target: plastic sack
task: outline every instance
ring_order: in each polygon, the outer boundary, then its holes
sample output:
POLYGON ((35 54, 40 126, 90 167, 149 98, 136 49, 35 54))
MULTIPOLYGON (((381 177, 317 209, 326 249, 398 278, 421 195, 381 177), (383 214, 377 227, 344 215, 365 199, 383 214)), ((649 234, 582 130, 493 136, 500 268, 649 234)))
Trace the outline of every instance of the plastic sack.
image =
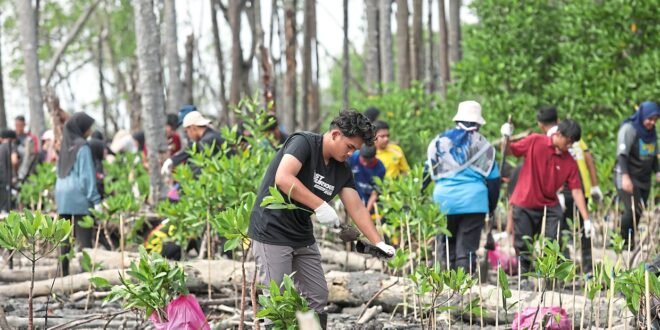
POLYGON ((525 307, 520 314, 516 313, 512 325, 512 330, 520 330, 524 329, 535 330, 540 330, 540 324, 545 317, 547 323, 545 329, 554 330, 573 330, 571 322, 565 310, 558 306, 554 307, 541 307, 536 318, 535 326, 532 329, 532 323, 537 310, 536 307, 525 307), (557 314, 561 317, 558 323, 556 317, 557 314), (545 314, 551 314, 547 316, 547 318, 545 314))
POLYGON ((182 295, 172 301, 167 305, 166 310, 168 321, 166 322, 160 322, 156 312, 152 313, 150 318, 156 330, 210 330, 210 327, 202 310, 195 296, 190 294, 191 295, 182 295))
POLYGON ((495 250, 488 250, 487 253, 488 260, 490 265, 493 270, 497 270, 498 262, 506 273, 509 275, 517 275, 518 260, 515 255, 510 255, 503 250, 498 243, 495 243, 495 250))

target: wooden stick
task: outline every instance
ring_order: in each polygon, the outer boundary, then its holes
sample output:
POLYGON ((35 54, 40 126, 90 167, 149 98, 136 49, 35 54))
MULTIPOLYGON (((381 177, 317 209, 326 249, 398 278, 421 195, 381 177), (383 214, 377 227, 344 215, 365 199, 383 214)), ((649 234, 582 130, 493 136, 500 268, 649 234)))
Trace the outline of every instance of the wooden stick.
POLYGON ((521 282, 522 278, 521 269, 521 258, 522 257, 518 256, 518 297, 517 310, 518 314, 517 318, 518 326, 520 327, 519 321, 521 316, 521 307, 522 303, 521 294, 521 282))
POLYGON ((500 289, 499 276, 499 272, 501 268, 500 262, 498 261, 497 271, 498 277, 496 281, 496 301, 495 320, 495 324, 496 330, 499 330, 499 317, 500 289))
POLYGON ((119 220, 120 218, 120 259, 121 257, 120 265, 122 276, 125 276, 125 274, 124 267, 125 269, 124 260, 124 250, 125 246, 124 237, 124 221, 123 216, 120 212, 119 220))
POLYGON ((649 273, 648 265, 645 265, 645 298, 646 320, 646 325, 647 329, 652 329, 651 322, 651 308, 650 303, 651 305, 650 294, 649 273))
MULTIPOLYGON (((91 269, 91 273, 93 276, 95 270, 96 262, 96 254, 98 247, 100 235, 101 226, 99 224, 96 234, 94 248, 92 254, 91 260, 92 262, 91 269)), ((89 302, 90 302, 90 297, 92 292, 91 287, 91 282, 89 282, 87 295, 84 310, 87 311, 89 302)))
POLYGON ((629 228, 628 233, 628 250, 627 257, 628 255, 627 265, 627 269, 630 269, 632 265, 631 262, 631 248, 632 230, 633 229, 629 228))
POLYGON ((637 221, 636 210, 636 206, 635 204, 634 193, 631 197, 632 212, 633 218, 633 238, 635 241, 638 237, 637 221))
MULTIPOLYGON (((477 259, 477 267, 478 277, 479 291, 479 295, 480 303, 482 307, 484 306, 482 289, 481 270, 479 259, 478 257, 477 259)), ((484 330, 483 307, 480 314, 480 329, 484 330)))
MULTIPOLYGON (((207 270, 209 280, 211 277, 211 262, 212 258, 211 253, 212 255, 211 244, 211 235, 209 217, 210 219, 210 211, 208 207, 207 209, 206 221, 207 243, 207 257, 208 265, 207 270)), ((208 281, 207 288, 208 299, 211 300, 212 298, 212 290, 211 281, 208 281)), ((241 244, 243 244, 242 241, 241 244)))
POLYGON ((612 329, 613 315, 613 309, 614 296, 615 292, 614 291, 614 285, 615 269, 613 266, 610 281, 610 285, 608 313, 608 329, 612 329))
MULTIPOLYGON (((412 249, 411 237, 410 230, 409 217, 406 213, 405 217, 407 237, 409 249, 412 249)), ((412 254, 412 250, 409 257, 410 263, 410 267, 411 275, 414 271, 413 266, 412 254)), ((413 314, 414 318, 417 318, 417 304, 413 301, 413 314)), ((413 300, 418 299, 416 297, 416 296, 413 296, 413 300)))
MULTIPOLYGON (((584 323, 585 313, 587 298, 587 289, 588 285, 587 280, 588 280, 586 276, 585 277, 584 293, 583 297, 584 299, 584 303, 581 307, 581 313, 580 326, 580 330, 583 330, 584 328, 584 323)), ((591 301, 592 306, 593 305, 593 301, 591 301)))
MULTIPOLYGON (((448 240, 448 236, 445 235, 445 245, 446 257, 447 271, 451 270, 450 269, 449 258, 449 251, 448 240)), ((450 330, 452 325, 451 318, 451 314, 449 311, 449 309, 451 306, 450 300, 447 301, 448 313, 448 322, 449 328, 450 330)))
MULTIPOLYGON (((473 272, 472 265, 472 251, 470 251, 469 254, 469 272, 472 277, 473 272)), ((473 323, 473 321, 472 312, 470 310, 469 317, 469 324, 471 330, 473 323)), ((470 303, 470 305, 472 301, 471 294, 471 290, 468 290, 468 300, 470 303)))

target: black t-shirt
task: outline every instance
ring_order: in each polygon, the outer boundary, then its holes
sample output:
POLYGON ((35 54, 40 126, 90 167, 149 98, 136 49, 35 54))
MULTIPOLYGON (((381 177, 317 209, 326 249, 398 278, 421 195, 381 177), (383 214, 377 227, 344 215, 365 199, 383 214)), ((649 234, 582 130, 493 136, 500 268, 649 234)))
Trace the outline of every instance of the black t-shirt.
MULTIPOLYGON (((270 195, 268 188, 274 186, 275 174, 284 155, 289 154, 295 157, 303 164, 296 177, 311 191, 317 196, 327 202, 332 200, 344 187, 355 188, 353 176, 349 165, 331 158, 329 164, 325 164, 322 152, 322 135, 308 132, 294 133, 278 152, 270 164, 259 188, 258 194, 251 216, 248 232, 249 237, 262 243, 295 247, 307 246, 315 243, 312 224, 310 217, 313 212, 306 206, 294 200, 290 201, 298 206, 310 211, 300 210, 277 210, 260 207, 263 198, 270 195)), ((288 192, 279 191, 286 198, 288 192)))

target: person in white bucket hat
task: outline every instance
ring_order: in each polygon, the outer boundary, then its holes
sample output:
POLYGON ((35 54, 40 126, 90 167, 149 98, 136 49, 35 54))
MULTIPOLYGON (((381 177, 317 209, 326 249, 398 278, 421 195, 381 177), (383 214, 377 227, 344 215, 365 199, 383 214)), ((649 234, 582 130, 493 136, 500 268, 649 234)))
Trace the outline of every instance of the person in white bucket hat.
POLYGON ((467 271, 476 269, 476 252, 479 246, 480 235, 487 214, 497 205, 490 200, 496 200, 499 189, 499 169, 495 158, 496 150, 483 135, 478 132, 480 127, 486 123, 481 114, 481 105, 475 101, 464 101, 459 104, 457 113, 454 117, 455 127, 437 135, 428 146, 424 188, 431 180, 435 181, 433 199, 447 216, 447 227, 452 237, 436 236, 437 244, 436 256, 442 256, 438 260, 445 260, 445 242, 448 242, 449 262, 448 268, 462 268, 467 271))
POLYGON ((456 114, 453 119, 454 122, 468 122, 475 123, 481 126, 485 125, 486 123, 481 114, 482 110, 481 106, 478 102, 474 101, 464 101, 459 103, 458 110, 456 114))

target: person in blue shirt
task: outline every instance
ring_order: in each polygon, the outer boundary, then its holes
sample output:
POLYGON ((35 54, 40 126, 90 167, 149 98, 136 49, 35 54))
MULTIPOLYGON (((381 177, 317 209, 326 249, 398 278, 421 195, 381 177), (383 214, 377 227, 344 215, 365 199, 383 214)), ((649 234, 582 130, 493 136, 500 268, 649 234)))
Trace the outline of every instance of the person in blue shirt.
MULTIPOLYGON (((481 231, 484 225, 485 217, 489 211, 489 181, 499 181, 499 171, 495 158, 496 150, 478 130, 486 123, 481 114, 481 105, 474 101, 466 101, 459 104, 457 113, 453 120, 457 127, 448 130, 434 138, 429 145, 427 152, 426 172, 435 183, 433 199, 447 216, 447 227, 452 236, 448 238, 449 266, 455 269, 461 267, 468 272, 470 268, 470 255, 472 255, 472 272, 476 269, 475 253, 479 246, 481 231)), ((436 254, 439 260, 445 260, 445 235, 437 235, 438 242, 436 254)))
POLYGON ((378 191, 374 178, 377 177, 383 180, 386 170, 384 164, 376 158, 376 147, 363 145, 359 152, 355 152, 349 159, 349 161, 356 185, 356 189, 361 199, 371 214, 374 209, 374 206, 378 197, 378 191))
MULTIPOLYGON (((91 128, 94 123, 94 119, 83 112, 79 112, 72 115, 64 126, 60 151, 57 166, 57 177, 55 189, 55 197, 59 218, 72 221, 74 226, 74 234, 76 246, 93 248, 93 228, 80 228, 79 223, 85 215, 90 215, 90 208, 101 210, 101 196, 97 190, 96 179, 96 171, 91 149, 86 139, 91 135, 91 128)), ((68 261, 65 257, 62 262, 63 275, 68 275, 68 261)), ((62 245, 62 255, 66 255, 71 249, 68 243, 62 245)))

